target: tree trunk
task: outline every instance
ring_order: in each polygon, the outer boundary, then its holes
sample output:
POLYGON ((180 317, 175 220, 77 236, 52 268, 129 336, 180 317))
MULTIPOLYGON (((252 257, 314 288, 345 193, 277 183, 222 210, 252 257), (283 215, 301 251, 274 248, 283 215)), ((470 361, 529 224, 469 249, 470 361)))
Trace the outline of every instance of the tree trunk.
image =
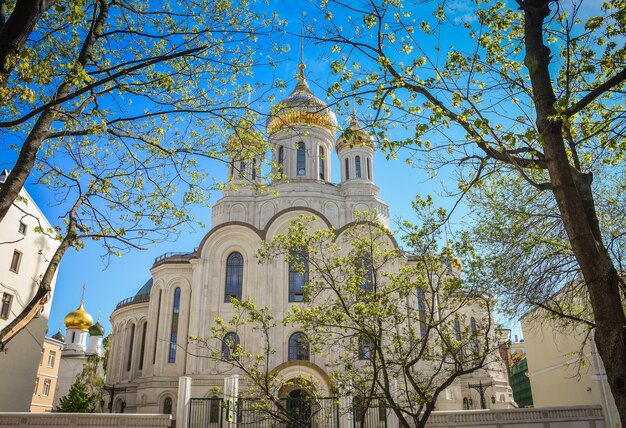
POLYGON ((24 185, 34 165, 38 151, 47 134, 56 114, 51 110, 46 110, 38 119, 22 145, 18 158, 11 172, 4 183, 0 186, 0 223, 2 221, 24 185))
POLYGON ((5 23, 0 23, 0 85, 6 85, 10 73, 12 69, 10 58, 18 53, 44 12, 54 3, 54 0, 18 0, 9 18, 5 23))
POLYGON ((608 381, 623 425, 626 425, 626 344, 622 337, 626 322, 618 281, 618 274, 602 241, 595 213, 595 205, 591 188, 591 176, 584 176, 570 166, 563 136, 563 125, 554 107, 556 101, 549 72, 550 50, 543 43, 543 22, 550 12, 549 6, 550 0, 527 0, 522 5, 525 15, 525 40, 526 52, 525 63, 530 73, 538 127, 544 150, 553 193, 557 203, 564 226, 587 287, 596 325, 595 341, 606 370, 608 381))
MULTIPOLYGON (((56 118, 56 107, 51 107, 41 113, 23 144, 17 161, 9 176, 0 188, 0 222, 1 222, 24 185, 34 165, 38 151, 46 137, 52 124, 56 118)), ((102 33, 105 21, 108 16, 109 6, 105 0, 99 0, 100 9, 93 23, 92 29, 86 36, 75 63, 74 70, 84 67, 90 57, 93 47, 98 35, 102 33)), ((59 86, 54 97, 57 100, 66 96, 74 85, 71 80, 71 72, 59 86)))

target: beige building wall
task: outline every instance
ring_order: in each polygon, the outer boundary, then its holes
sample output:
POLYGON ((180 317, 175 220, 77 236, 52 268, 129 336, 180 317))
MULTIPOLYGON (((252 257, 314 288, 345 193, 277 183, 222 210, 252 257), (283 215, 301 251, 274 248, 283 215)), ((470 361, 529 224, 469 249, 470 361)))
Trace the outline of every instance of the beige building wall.
POLYGON ((583 405, 600 405, 603 409, 607 428, 621 428, 616 407, 607 382, 603 365, 592 340, 593 330, 588 337, 585 327, 563 326, 556 321, 551 320, 534 310, 522 318, 521 323, 525 340, 528 371, 532 389, 534 407, 545 407, 583 405))
MULTIPOLYGON (((37 289, 37 283, 44 272, 58 245, 58 241, 37 231, 38 227, 46 231, 50 225, 29 194, 24 189, 20 193, 20 200, 16 201, 0 224, 0 329, 8 325, 23 309, 33 297, 37 289)), ((31 403, 45 336, 52 298, 45 305, 42 312, 8 343, 4 351, 0 353, 0 393, 0 411, 29 411, 31 403)), ((51 285, 54 291, 56 275, 51 285)))
POLYGON ((30 412, 51 412, 53 409, 53 403, 55 396, 56 387, 63 343, 57 340, 45 336, 41 357, 38 368, 37 377, 35 383, 35 388, 31 403, 30 412))

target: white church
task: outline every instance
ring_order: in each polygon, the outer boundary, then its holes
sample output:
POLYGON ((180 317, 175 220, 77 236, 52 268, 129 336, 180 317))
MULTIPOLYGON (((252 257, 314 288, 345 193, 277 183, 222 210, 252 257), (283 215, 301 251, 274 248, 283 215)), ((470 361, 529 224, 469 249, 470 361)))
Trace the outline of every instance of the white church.
MULTIPOLYGON (((193 345, 187 341, 190 336, 209 337, 214 318, 230 319, 234 313, 230 299, 251 298, 257 305, 271 307, 277 321, 281 320, 292 305, 302 305, 302 282, 299 275, 285 262, 258 263, 254 255, 263 242, 278 234, 284 234, 292 221, 302 215, 313 215, 322 223, 339 231, 355 222, 355 212, 364 211, 376 212, 382 224, 389 225, 389 208, 379 196, 379 188, 375 185, 374 141, 352 117, 350 132, 338 135, 338 119, 327 105, 311 92, 304 76, 304 65, 301 63, 296 86, 290 95, 274 107, 266 125, 273 163, 283 176, 266 185, 270 191, 260 192, 248 183, 260 180, 255 164, 260 166, 261 156, 253 162, 243 162, 233 159, 230 176, 234 186, 227 186, 223 196, 213 207, 211 228, 194 251, 184 254, 164 255, 158 258, 150 269, 151 278, 134 296, 119 303, 111 316, 112 337, 106 383, 118 391, 113 398, 113 411, 137 413, 175 413, 180 377, 192 378, 191 397, 211 397, 224 386, 224 377, 236 372, 221 369, 209 359, 194 356, 193 345), (341 170, 339 183, 332 183, 331 159, 334 150, 338 156, 341 170), (345 136, 359 134, 359 144, 350 143, 345 136)), ((278 324, 275 333, 274 353, 269 365, 285 379, 297 376, 309 377, 319 389, 318 397, 331 396, 333 388, 324 357, 303 346, 303 332, 296 326, 278 324)), ((492 383, 488 408, 511 408, 514 404, 504 365, 496 364, 469 377, 475 382, 492 383)), ((468 388, 459 381, 455 393, 442 394, 437 403, 437 410, 460 410, 467 407, 468 388)), ((232 339, 252 349, 257 339, 254 332, 245 330, 232 339)))

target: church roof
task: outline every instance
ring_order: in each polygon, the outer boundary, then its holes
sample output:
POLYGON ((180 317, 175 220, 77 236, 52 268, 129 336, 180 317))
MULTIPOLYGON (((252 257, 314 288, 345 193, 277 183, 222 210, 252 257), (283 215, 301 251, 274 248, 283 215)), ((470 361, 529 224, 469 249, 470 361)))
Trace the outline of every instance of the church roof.
POLYGON ((151 277, 139 290, 136 294, 135 296, 145 295, 149 295, 150 294, 153 283, 153 279, 151 277))

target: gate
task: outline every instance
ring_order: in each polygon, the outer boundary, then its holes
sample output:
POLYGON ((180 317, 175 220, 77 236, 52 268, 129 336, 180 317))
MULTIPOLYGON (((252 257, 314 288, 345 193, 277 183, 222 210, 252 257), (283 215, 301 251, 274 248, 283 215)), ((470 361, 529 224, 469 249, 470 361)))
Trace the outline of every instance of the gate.
POLYGON ((289 397, 280 400, 281 411, 278 406, 261 400, 249 399, 239 399, 237 408, 238 427, 247 428, 339 428, 339 405, 337 400, 332 398, 289 397))
POLYGON ((225 408, 223 398, 215 397, 210 398, 191 398, 189 405, 189 428, 222 428, 225 417, 225 408))
POLYGON ((353 428, 387 428, 387 408, 381 404, 379 400, 370 400, 366 407, 365 404, 354 398, 353 405, 353 428))
MULTIPOLYGON (((356 403, 352 409, 352 427, 340 425, 340 411, 338 399, 329 398, 289 397, 281 400, 280 404, 282 410, 276 405, 265 400, 257 399, 238 399, 236 406, 237 421, 236 426, 240 428, 387 428, 387 409, 376 402, 370 402, 369 407, 365 409, 356 403)), ((189 428, 224 428, 229 425, 224 422, 226 418, 226 404, 222 398, 214 397, 210 398, 191 398, 189 406, 189 428)))

